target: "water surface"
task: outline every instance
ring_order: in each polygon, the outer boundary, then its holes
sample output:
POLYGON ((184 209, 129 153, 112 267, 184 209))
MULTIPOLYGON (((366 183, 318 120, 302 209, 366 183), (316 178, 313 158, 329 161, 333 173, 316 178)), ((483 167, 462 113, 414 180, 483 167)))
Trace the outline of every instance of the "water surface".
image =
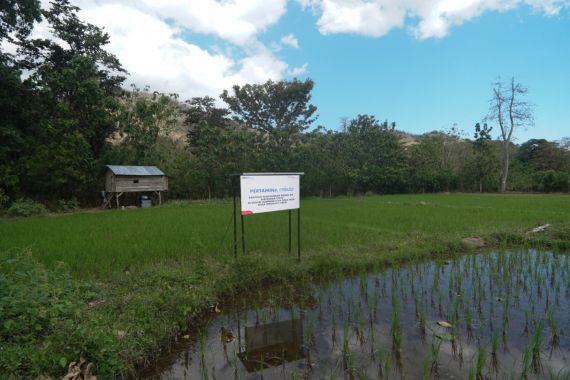
POLYGON ((222 307, 222 311, 162 361, 160 365, 145 376, 158 379, 353 379, 480 378, 498 379, 513 378, 543 378, 552 375, 570 375, 570 256, 530 250, 518 252, 497 252, 466 256, 453 261, 417 263, 326 284, 303 284, 285 289, 255 289, 222 307))

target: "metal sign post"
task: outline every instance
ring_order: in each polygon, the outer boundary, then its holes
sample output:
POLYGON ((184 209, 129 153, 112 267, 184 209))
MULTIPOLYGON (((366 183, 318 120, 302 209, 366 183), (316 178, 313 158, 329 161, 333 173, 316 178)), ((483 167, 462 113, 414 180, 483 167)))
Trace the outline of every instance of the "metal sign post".
POLYGON ((292 254, 292 209, 297 209, 297 258, 300 262, 301 252, 301 227, 300 204, 300 176, 305 173, 296 172, 294 173, 237 173, 231 175, 232 179, 233 212, 234 236, 233 247, 234 255, 237 259, 237 247, 238 243, 237 234, 237 189, 236 178, 239 177, 240 185, 240 214, 242 254, 246 255, 245 220, 245 216, 259 213, 288 210, 288 253, 292 254))
POLYGON ((301 221, 300 206, 297 210, 298 222, 297 220, 298 234, 298 261, 300 261, 301 257, 301 221))
POLYGON ((288 210, 288 250, 289 256, 291 253, 291 244, 292 240, 291 235, 291 210, 288 210))
POLYGON ((237 233, 236 212, 236 189, 234 177, 232 177, 232 185, 233 205, 233 215, 232 220, 233 218, 234 236, 233 246, 234 248, 234 257, 237 258, 237 233))

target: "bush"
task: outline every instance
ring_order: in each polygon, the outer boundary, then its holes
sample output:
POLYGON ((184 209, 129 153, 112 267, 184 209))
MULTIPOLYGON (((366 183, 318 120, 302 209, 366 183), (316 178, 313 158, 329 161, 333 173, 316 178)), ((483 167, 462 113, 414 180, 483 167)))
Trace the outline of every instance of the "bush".
MULTIPOLYGON (((90 285, 81 283, 73 279, 68 270, 60 265, 53 269, 48 269, 29 254, 25 252, 10 257, 0 258, 0 312, 2 319, 0 325, 0 339, 2 350, 0 357, 0 379, 32 378, 46 374, 57 376, 65 372, 68 364, 79 356, 82 346, 90 343, 89 335, 81 331, 87 316, 82 312, 92 294, 90 285)), ((88 322, 85 327, 93 327, 88 322)))
POLYGON ((19 199, 11 205, 11 206, 8 210, 8 215, 14 217, 28 217, 36 215, 43 215, 47 213, 47 208, 42 204, 33 201, 29 199, 19 199))
POLYGON ((57 210, 60 212, 70 212, 75 210, 79 208, 80 205, 77 199, 78 198, 73 197, 69 200, 61 199, 58 202, 57 210))
POLYGON ((7 207, 9 201, 9 197, 8 196, 5 192, 4 189, 0 188, 0 209, 7 207))
POLYGON ((545 192, 568 192, 570 183, 570 179, 568 174, 564 172, 557 171, 551 170, 543 171, 535 173, 535 180, 538 184, 539 190, 545 192))

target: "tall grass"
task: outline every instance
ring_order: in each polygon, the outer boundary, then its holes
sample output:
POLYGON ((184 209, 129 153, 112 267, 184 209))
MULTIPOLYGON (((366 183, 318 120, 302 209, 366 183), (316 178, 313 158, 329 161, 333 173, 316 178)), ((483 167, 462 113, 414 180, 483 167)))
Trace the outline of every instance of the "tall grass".
MULTIPOLYGON (((337 199, 302 199, 302 257, 347 253, 351 256, 362 256, 409 249, 437 251, 463 237, 525 230, 538 224, 568 222, 570 204, 568 196, 505 195, 395 195, 337 199)), ((193 202, 174 204, 151 209, 117 210, 15 220, 0 219, 0 255, 6 255, 28 247, 41 262, 51 266, 62 260, 75 272, 80 271, 82 276, 102 277, 126 271, 139 265, 153 265, 157 262, 210 259, 227 262, 233 259, 233 231, 230 220, 232 213, 231 202, 193 202)), ((245 218, 245 233, 248 252, 262 254, 266 257, 287 257, 287 212, 254 215, 245 218)), ((293 233, 293 247, 297 237, 293 233)))
MULTIPOLYGON (((65 279, 66 288, 82 291, 61 293, 62 300, 72 299, 72 308, 47 321, 41 332, 42 348, 26 333, 15 336, 14 327, 27 332, 34 325, 11 326, 3 322, 0 329, 10 339, 0 357, 0 378, 34 378, 40 375, 61 377, 62 365, 76 359, 83 353, 96 363, 98 375, 102 378, 128 374, 137 363, 144 363, 205 310, 211 310, 222 294, 262 286, 271 280, 289 283, 308 274, 339 274, 347 270, 362 271, 413 259, 452 255, 463 250, 459 239, 469 236, 484 236, 490 241, 526 243, 525 231, 538 224, 551 223, 554 231, 538 237, 548 244, 567 244, 570 239, 570 196, 434 195, 398 195, 335 199, 303 199, 302 204, 302 261, 298 263, 288 254, 287 213, 271 213, 245 217, 247 254, 243 256, 238 242, 239 260, 234 259, 232 247, 231 202, 201 202, 177 203, 151 209, 103 211, 15 220, 0 219, 0 263, 17 260, 21 251, 32 252, 24 258, 32 263, 25 273, 56 273, 65 279), (23 345, 29 348, 29 360, 20 360, 23 345), (121 339, 117 339, 117 331, 127 332, 121 339)), ((350 340, 352 327, 357 329, 356 338, 365 343, 366 320, 381 319, 384 312, 392 311, 392 340, 394 353, 405 352, 401 319, 403 315, 398 308, 378 310, 378 300, 388 296, 387 285, 393 297, 401 297, 402 304, 421 290, 409 286, 414 279, 398 275, 391 282, 383 275, 371 296, 367 282, 360 282, 356 294, 334 293, 346 306, 342 313, 333 314, 333 344, 341 346, 344 367, 353 375, 358 364, 350 340), (373 306, 373 313, 365 313, 358 293, 373 306), (336 342, 336 326, 342 328, 342 341, 336 342), (351 320, 349 327, 341 317, 351 320)), ((420 329, 425 334, 428 315, 449 316, 454 325, 465 306, 452 300, 463 295, 472 282, 473 314, 469 318, 477 329, 483 329, 487 302, 493 305, 494 290, 477 274, 468 283, 456 267, 454 278, 439 278, 441 265, 423 287, 417 312, 420 329)), ((552 280, 552 274, 539 272, 537 262, 528 264, 524 282, 534 282, 538 291, 531 293, 531 317, 552 280)), ((20 290, 0 295, 28 302, 30 297, 14 297, 38 289, 37 275, 26 275, 20 290)), ((542 339, 541 325, 539 333, 535 332, 528 352, 532 367, 537 367, 542 339)), ((381 371, 389 379, 393 355, 384 355, 381 371)), ((257 307, 256 314, 260 323, 270 321, 271 315, 257 307)), ((4 281, 14 285, 23 270, 15 270, 4 281)), ((482 271, 508 264, 483 261, 482 271)), ((549 323, 551 335, 562 336, 562 327, 549 323)), ((556 298, 566 296, 549 290, 545 295, 556 305, 556 298)), ((505 273, 492 273, 492 280, 506 282, 505 273)), ((433 351, 430 365, 437 367, 437 355, 433 351)), ((508 313, 503 320, 504 330, 508 328, 508 313)), ((24 306, 33 315, 37 309, 24 306)), ((301 313, 292 309, 292 319, 301 313)), ((50 281, 44 287, 53 288, 50 281)))

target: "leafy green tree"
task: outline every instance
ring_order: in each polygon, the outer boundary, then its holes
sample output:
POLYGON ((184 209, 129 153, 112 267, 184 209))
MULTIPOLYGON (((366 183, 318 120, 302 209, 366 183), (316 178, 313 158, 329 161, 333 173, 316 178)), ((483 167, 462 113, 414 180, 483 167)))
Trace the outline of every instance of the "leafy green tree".
POLYGON ((304 172, 302 191, 306 194, 332 197, 333 195, 346 194, 349 184, 347 180, 348 165, 346 146, 346 134, 332 131, 320 127, 303 135, 302 143, 296 150, 296 159, 297 163, 295 167, 304 172))
POLYGON ((406 186, 406 179, 407 167, 404 150, 399 140, 399 136, 394 132, 395 124, 389 126, 387 122, 381 123, 372 115, 359 115, 354 119, 348 122, 346 129, 347 145, 344 150, 348 153, 345 157, 347 158, 348 176, 354 190, 360 193, 371 191, 379 193, 391 193, 404 191, 406 186))
POLYGON ((550 170, 538 171, 533 174, 533 178, 536 184, 536 189, 540 191, 549 193, 552 192, 568 192, 570 187, 570 175, 566 172, 557 171, 552 169, 550 170))
MULTIPOLYGON (((33 107, 35 99, 30 90, 30 86, 23 83, 21 79, 21 66, 16 57, 0 48, 0 184, 0 193, 5 194, 13 199, 19 195, 20 183, 19 175, 22 169, 18 162, 20 156, 26 148, 25 133, 31 112, 25 110, 33 107)), ((36 0, 5 0, 0 3, 0 47, 10 44, 17 46, 21 45, 29 36, 33 27, 33 23, 41 20, 41 9, 40 2, 36 0)))
POLYGON ((460 185, 460 175, 464 172, 466 164, 468 158, 466 142, 453 133, 435 132, 431 132, 421 137, 417 143, 410 146, 408 151, 409 157, 411 190, 415 192, 426 192, 453 191, 458 189, 460 185))
POLYGON ((471 171, 478 184, 478 191, 483 193, 484 184, 489 182, 497 173, 498 165, 498 161, 494 154, 494 150, 491 142, 492 138, 491 136, 492 128, 485 123, 482 127, 480 123, 475 124, 474 141, 472 142, 473 152, 470 163, 471 171))
POLYGON ((99 27, 81 22, 77 16, 78 9, 66 0, 53 0, 48 9, 41 9, 39 2, 25 1, 19 2, 2 3, 1 24, 7 27, 0 36, 18 46, 18 54, 13 57, 0 53, 1 87, 6 92, 0 91, 0 108, 8 110, 0 115, 0 135, 6 137, 5 144, 0 150, 0 157, 11 164, 0 164, 0 169, 6 182, 0 186, 9 188, 11 192, 33 197, 52 197, 69 196, 80 192, 84 195, 90 192, 96 182, 98 173, 98 160, 116 126, 113 114, 116 109, 115 96, 123 79, 124 71, 116 57, 103 50, 110 38, 99 27), (51 39, 32 39, 30 33, 33 21, 47 21, 53 35, 64 42, 57 42, 51 39), (25 69, 28 75, 23 80, 20 74, 25 69))
POLYGON ((225 108, 216 107, 214 98, 206 96, 207 97, 195 97, 187 101, 188 108, 185 111, 185 124, 187 128, 187 140, 191 150, 200 142, 203 128, 229 125, 231 122, 229 115, 230 111, 225 108))
POLYGON ((531 170, 540 171, 548 170, 567 171, 570 169, 570 153, 564 149, 557 143, 548 141, 544 139, 531 139, 521 145, 517 151, 515 159, 519 161, 523 166, 531 170))
POLYGON ((282 81, 274 82, 270 80, 263 84, 247 84, 243 86, 233 85, 233 96, 226 90, 221 94, 221 98, 225 101, 238 120, 244 123, 247 127, 257 129, 269 133, 282 130, 288 136, 299 133, 307 129, 315 119, 314 114, 317 106, 310 104, 314 83, 310 78, 303 82, 296 79, 291 81, 282 81))
MULTIPOLYGON (((4 42, 8 42, 17 45, 19 45, 28 38, 33 28, 34 22, 40 22, 42 15, 40 1, 36 0, 3 0, 0 4, 0 45, 4 42)), ((0 50, 0 62, 3 66, 8 63, 14 63, 12 60, 14 57, 0 50)))
POLYGON ((34 101, 30 102, 30 93, 26 90, 26 86, 22 83, 19 75, 19 71, 7 65, 0 64, 0 175, 0 192, 4 192, 14 199, 18 194, 20 186, 20 171, 24 169, 18 164, 18 160, 21 155, 27 148, 25 137, 25 132, 28 124, 27 119, 30 115, 25 111, 34 101))
POLYGON ((302 81, 295 79, 291 81, 282 81, 274 82, 270 80, 263 84, 247 84, 243 86, 234 86, 232 95, 226 90, 221 94, 221 98, 226 102, 236 121, 257 132, 266 141, 258 147, 263 150, 262 154, 265 158, 263 169, 271 171, 281 171, 296 170, 293 155, 294 148, 300 144, 301 135, 312 123, 315 119, 316 106, 311 103, 311 92, 315 83, 310 79, 302 81))
POLYGON ((132 91, 124 91, 119 98, 119 106, 115 117, 118 128, 117 135, 121 148, 125 150, 126 156, 122 158, 121 163, 125 164, 146 165, 156 165, 156 153, 159 136, 169 136, 179 123, 182 115, 176 94, 165 94, 157 92, 149 93, 148 88, 142 90, 132 85, 132 91))
POLYGON ((197 186, 197 191, 205 195, 208 199, 214 196, 222 197, 230 192, 231 186, 229 174, 242 171, 254 170, 259 142, 258 134, 237 122, 233 121, 228 117, 229 113, 228 109, 216 107, 214 99, 209 97, 194 98, 187 103, 185 124, 188 128, 187 145, 195 164, 196 173, 203 182, 197 186))

